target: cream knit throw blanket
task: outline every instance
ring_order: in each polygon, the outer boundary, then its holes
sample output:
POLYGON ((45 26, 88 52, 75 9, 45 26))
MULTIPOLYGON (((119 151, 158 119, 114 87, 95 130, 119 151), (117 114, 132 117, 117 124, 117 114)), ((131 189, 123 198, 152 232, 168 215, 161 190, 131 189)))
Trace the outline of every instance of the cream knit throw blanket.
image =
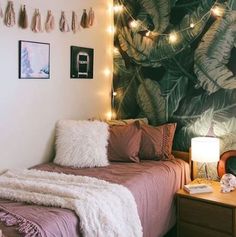
POLYGON ((36 170, 25 170, 21 171, 13 170, 9 170, 0 175, 0 197, 2 198, 48 206, 67 208, 75 211, 80 219, 81 226, 84 236, 89 237, 142 237, 142 229, 134 198, 130 191, 125 187, 121 185, 111 183, 101 180, 95 178, 62 174, 36 170))

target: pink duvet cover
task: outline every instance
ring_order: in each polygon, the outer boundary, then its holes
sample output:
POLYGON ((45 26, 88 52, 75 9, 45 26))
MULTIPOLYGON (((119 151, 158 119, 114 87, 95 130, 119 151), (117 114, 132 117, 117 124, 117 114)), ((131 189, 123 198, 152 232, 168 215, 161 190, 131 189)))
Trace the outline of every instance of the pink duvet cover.
MULTIPOLYGON (((174 198, 175 192, 190 180, 189 175, 189 168, 187 163, 181 160, 176 159, 168 161, 143 161, 139 163, 130 163, 112 162, 109 166, 100 168, 88 168, 78 169, 60 166, 50 163, 39 165, 33 168, 46 171, 95 177, 101 179, 114 183, 122 184, 130 190, 134 197, 137 204, 139 214, 143 229, 144 237, 156 237, 163 236, 175 223, 175 213, 174 198)), ((6 236, 15 237, 15 236, 72 237, 82 236, 79 223, 79 219, 73 211, 65 209, 32 205, 3 200, 0 200, 0 228, 6 236)))

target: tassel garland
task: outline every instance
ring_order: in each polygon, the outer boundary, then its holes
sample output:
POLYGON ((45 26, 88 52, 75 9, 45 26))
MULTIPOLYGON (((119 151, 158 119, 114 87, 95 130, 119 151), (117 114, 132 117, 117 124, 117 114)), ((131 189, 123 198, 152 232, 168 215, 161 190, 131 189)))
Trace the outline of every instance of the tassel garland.
POLYGON ((77 15, 73 10, 72 15, 72 24, 71 28, 74 34, 75 33, 76 33, 78 29, 78 20, 77 15))
POLYGON ((39 9, 35 9, 35 11, 32 21, 32 31, 36 33, 42 32, 41 17, 41 13, 40 15, 39 9))
POLYGON ((89 27, 88 22, 88 16, 85 8, 83 11, 83 13, 81 18, 80 25, 84 28, 88 28, 89 27))
POLYGON ((29 28, 28 27, 28 17, 25 6, 24 4, 21 8, 19 18, 19 27, 23 29, 29 28))
POLYGON ((55 20, 53 15, 52 14, 51 10, 49 10, 47 14, 47 17, 45 25, 45 29, 47 33, 48 33, 54 30, 55 26, 55 20))
POLYGON ((13 3, 13 1, 9 1, 8 4, 5 14, 5 21, 4 19, 5 24, 7 27, 11 27, 15 25, 15 13, 13 3))
POLYGON ((91 6, 88 14, 88 25, 89 27, 93 26, 95 15, 93 10, 91 6))
POLYGON ((61 16, 59 24, 59 28, 61 32, 69 32, 70 30, 68 23, 66 19, 64 11, 62 11, 61 14, 61 16))
POLYGON ((1 2, 0 4, 0 18, 3 18, 3 11, 1 6, 1 2))
MULTIPOLYGON (((83 28, 88 28, 92 26, 93 26, 95 17, 94 11, 92 7, 90 7, 88 14, 85 8, 83 11, 81 18, 80 23, 78 21, 78 17, 75 11, 72 11, 72 17, 71 26, 72 32, 75 34, 78 30, 80 25, 83 28)), ((4 18, 4 23, 7 27, 11 27, 15 25, 16 21, 15 19, 16 17, 14 9, 13 1, 9 0, 8 3, 5 13, 5 16, 2 9, 1 2, 0 3, 0 18, 4 18)), ((35 9, 35 11, 32 19, 31 26, 32 31, 36 33, 44 31, 43 30, 41 22, 41 15, 39 11, 39 9, 35 9)), ((26 5, 21 5, 19 15, 18 23, 19 27, 23 29, 27 29, 29 25, 28 15, 26 9, 26 5)), ((45 30, 48 34, 49 33, 55 29, 55 19, 53 15, 51 10, 48 10, 45 25, 45 30)), ((59 28, 61 32, 68 32, 70 31, 70 27, 66 18, 65 13, 66 12, 62 11, 59 23, 59 28)))

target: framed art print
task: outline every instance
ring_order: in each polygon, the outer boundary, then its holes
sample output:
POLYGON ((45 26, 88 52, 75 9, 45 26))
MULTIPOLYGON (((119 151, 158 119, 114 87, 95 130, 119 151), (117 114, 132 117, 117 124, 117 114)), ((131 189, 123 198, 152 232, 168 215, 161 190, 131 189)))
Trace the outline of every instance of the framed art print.
POLYGON ((93 77, 93 65, 94 49, 81 47, 73 46, 71 46, 71 78, 76 79, 81 78, 88 79, 92 79, 93 77))
POLYGON ((50 45, 49 43, 45 43, 28 41, 19 41, 19 78, 22 79, 49 79, 50 77, 50 45))

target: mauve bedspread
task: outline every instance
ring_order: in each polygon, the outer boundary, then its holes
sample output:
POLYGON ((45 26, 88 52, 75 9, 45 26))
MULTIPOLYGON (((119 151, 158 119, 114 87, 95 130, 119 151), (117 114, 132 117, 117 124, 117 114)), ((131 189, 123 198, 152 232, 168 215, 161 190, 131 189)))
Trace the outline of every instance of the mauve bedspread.
MULTIPOLYGON (((176 191, 183 186, 183 184, 189 181, 189 169, 188 164, 181 160, 176 159, 168 161, 143 161, 140 163, 128 163, 112 162, 109 166, 100 168, 78 169, 66 167, 62 167, 52 163, 39 165, 34 168, 46 171, 57 172, 62 172, 68 174, 81 175, 99 178, 111 182, 121 184, 128 188, 132 193, 135 199, 143 229, 144 237, 157 237, 162 236, 174 225, 175 221, 174 196, 176 191)), ((25 236, 17 233, 15 224, 21 225, 21 228, 28 228, 22 222, 29 220, 34 224, 34 228, 38 228, 42 237, 71 237, 82 236, 80 231, 79 220, 73 211, 57 208, 23 204, 10 201, 0 200, 0 220, 4 222, 8 221, 7 225, 12 225, 12 227, 7 227, 1 223, 0 228, 6 236, 25 236), (12 218, 12 221, 9 217, 8 212, 12 218)))

